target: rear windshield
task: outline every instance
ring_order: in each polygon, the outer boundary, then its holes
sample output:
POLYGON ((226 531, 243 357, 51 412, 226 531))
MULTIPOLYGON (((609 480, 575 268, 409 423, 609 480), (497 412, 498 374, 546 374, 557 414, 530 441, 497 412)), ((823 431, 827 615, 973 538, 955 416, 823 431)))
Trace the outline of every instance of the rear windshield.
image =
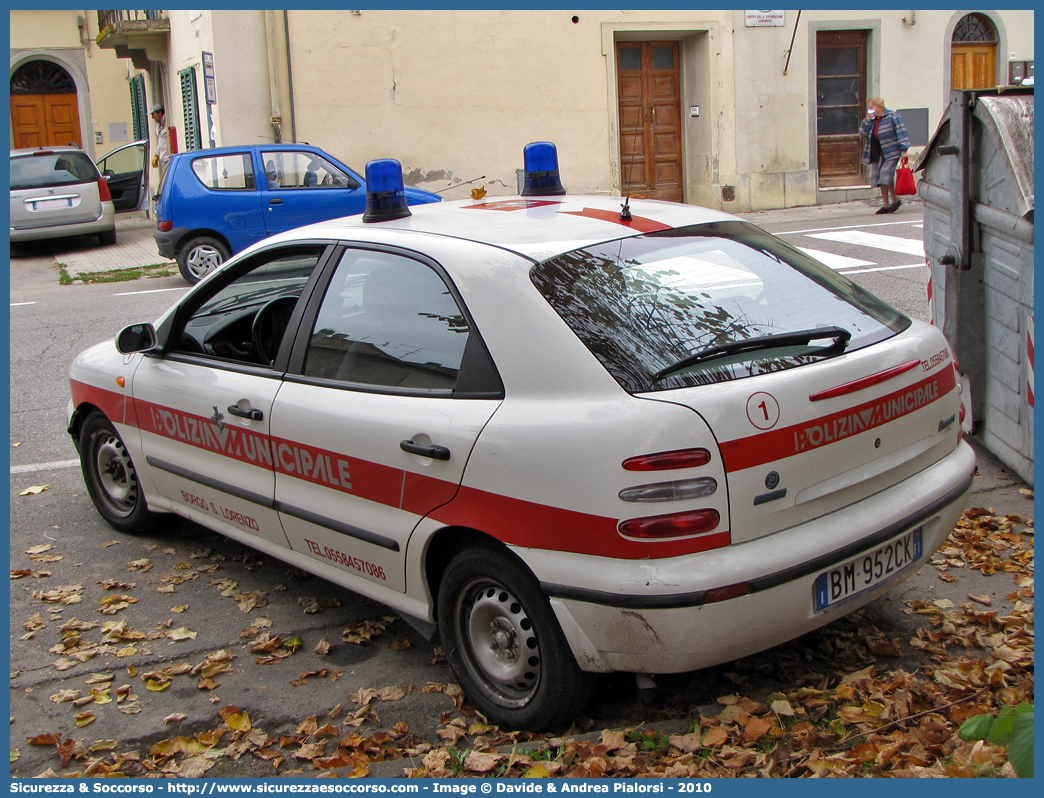
POLYGON ((15 190, 55 187, 91 182, 96 182, 99 178, 99 174, 93 162, 84 152, 46 152, 10 158, 11 172, 10 189, 15 190))
POLYGON ((853 283, 794 248, 746 222, 729 221, 645 234, 577 250, 534 266, 530 278, 552 306, 625 390, 634 393, 721 382, 802 366, 880 342, 909 327, 910 319, 853 283), (813 331, 809 341, 772 337, 800 331, 813 331))

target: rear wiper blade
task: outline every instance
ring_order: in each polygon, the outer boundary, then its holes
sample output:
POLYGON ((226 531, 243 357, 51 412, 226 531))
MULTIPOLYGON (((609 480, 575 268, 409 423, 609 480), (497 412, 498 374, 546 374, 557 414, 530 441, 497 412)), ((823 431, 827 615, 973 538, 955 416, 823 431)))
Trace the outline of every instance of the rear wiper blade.
POLYGON ((659 371, 653 375, 654 380, 659 381, 665 377, 700 363, 729 355, 792 346, 802 346, 818 339, 835 339, 835 344, 827 350, 843 351, 852 334, 845 329, 831 326, 806 330, 802 330, 770 335, 736 341, 721 345, 709 347, 686 357, 679 361, 659 371))

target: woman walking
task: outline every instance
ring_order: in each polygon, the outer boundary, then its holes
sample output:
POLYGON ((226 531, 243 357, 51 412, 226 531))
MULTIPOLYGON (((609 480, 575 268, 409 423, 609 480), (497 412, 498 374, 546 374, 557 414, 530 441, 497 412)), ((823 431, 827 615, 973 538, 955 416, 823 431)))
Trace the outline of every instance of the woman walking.
POLYGON ((901 117, 895 112, 885 108, 884 101, 881 97, 869 98, 867 115, 860 124, 859 130, 864 139, 862 162, 871 166, 871 185, 880 187, 883 205, 876 214, 891 213, 897 210, 901 204, 894 190, 895 171, 901 156, 905 156, 909 146, 909 138, 901 117))

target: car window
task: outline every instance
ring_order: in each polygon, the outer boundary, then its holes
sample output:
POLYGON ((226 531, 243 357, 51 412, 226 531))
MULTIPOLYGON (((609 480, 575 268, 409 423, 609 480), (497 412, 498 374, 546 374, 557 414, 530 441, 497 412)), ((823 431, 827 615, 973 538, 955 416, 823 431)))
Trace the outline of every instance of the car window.
POLYGON ((200 157, 192 160, 192 171, 204 186, 217 190, 255 190, 255 180, 250 152, 225 155, 200 157))
POLYGON ((411 389, 451 390, 455 387, 469 332, 467 321, 440 275, 424 263, 392 253, 349 249, 343 256, 331 280, 311 335, 305 359, 305 375, 365 385, 411 389))
POLYGON ((252 268, 229 282, 214 279, 212 291, 193 303, 195 308, 176 329, 171 350, 176 353, 199 355, 241 363, 269 366, 277 351, 298 298, 317 264, 324 248, 320 246, 306 246, 263 253, 254 260, 252 268))
POLYGON ((269 189, 329 188, 355 188, 359 185, 352 177, 323 157, 309 152, 274 150, 266 150, 261 154, 265 165, 266 179, 269 189))
POLYGON ((14 190, 55 187, 91 182, 96 182, 99 178, 99 173, 93 162, 86 154, 78 151, 66 151, 62 152, 43 151, 29 155, 12 157, 10 188, 14 190))
POLYGON ((119 174, 142 171, 144 166, 144 146, 131 146, 119 150, 110 154, 97 163, 99 168, 103 173, 119 174))
POLYGON ((827 334, 804 345, 775 345, 765 337, 791 332, 839 328, 850 335, 842 350, 849 352, 885 339, 910 326, 905 316, 830 269, 752 225, 738 221, 695 226, 619 240, 568 253, 533 267, 531 279, 563 319, 626 390, 639 392, 725 381, 809 364, 842 351, 838 339, 827 334), (710 355, 704 360, 658 379, 655 375, 702 351, 710 355), (728 344, 760 339, 761 343, 730 352, 728 344), (718 357, 709 350, 725 346, 718 357))

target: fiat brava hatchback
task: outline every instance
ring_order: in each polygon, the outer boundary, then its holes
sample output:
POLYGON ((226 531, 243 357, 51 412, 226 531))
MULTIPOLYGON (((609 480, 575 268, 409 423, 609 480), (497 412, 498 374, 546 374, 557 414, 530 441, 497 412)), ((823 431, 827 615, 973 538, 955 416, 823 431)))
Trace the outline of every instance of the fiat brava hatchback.
POLYGON ((563 193, 548 143, 528 147, 526 190, 521 196, 405 207, 395 162, 370 162, 368 212, 274 236, 229 261, 155 322, 135 324, 75 359, 69 429, 78 446, 87 488, 99 512, 116 530, 148 531, 159 513, 175 513, 392 607, 421 629, 438 633, 470 703, 496 723, 537 730, 565 723, 584 708, 598 672, 685 672, 739 658, 804 634, 878 598, 916 571, 942 544, 958 518, 973 481, 974 456, 962 437, 954 359, 939 329, 910 319, 798 250, 734 216, 687 205, 563 193))

